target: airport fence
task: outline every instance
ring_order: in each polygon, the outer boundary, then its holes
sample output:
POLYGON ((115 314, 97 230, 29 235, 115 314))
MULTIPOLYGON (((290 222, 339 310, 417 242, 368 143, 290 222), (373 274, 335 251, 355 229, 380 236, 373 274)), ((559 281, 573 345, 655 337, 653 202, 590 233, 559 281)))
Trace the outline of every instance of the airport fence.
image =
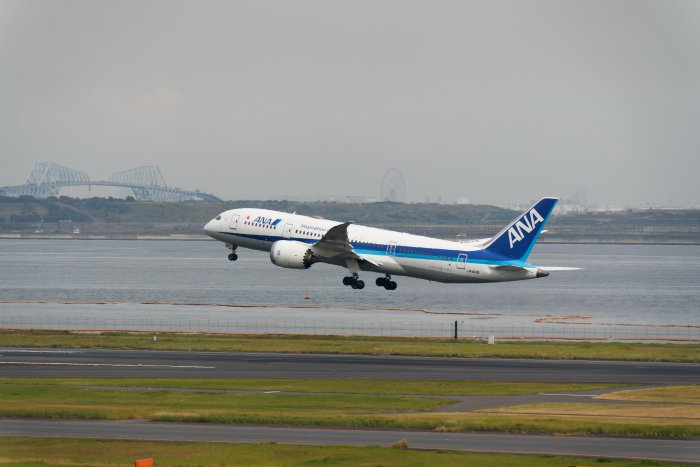
POLYGON ((373 322, 346 321, 276 320, 244 321, 233 319, 164 319, 156 317, 135 318, 74 316, 68 315, 46 317, 18 316, 0 317, 0 329, 41 330, 65 330, 91 332, 117 331, 153 333, 166 332, 195 333, 250 334, 340 335, 378 337, 422 337, 482 341, 487 342, 492 335, 494 340, 568 340, 678 342, 700 342, 700 325, 658 325, 640 324, 598 325, 592 324, 480 325, 458 320, 443 320, 420 323, 382 320, 373 322))

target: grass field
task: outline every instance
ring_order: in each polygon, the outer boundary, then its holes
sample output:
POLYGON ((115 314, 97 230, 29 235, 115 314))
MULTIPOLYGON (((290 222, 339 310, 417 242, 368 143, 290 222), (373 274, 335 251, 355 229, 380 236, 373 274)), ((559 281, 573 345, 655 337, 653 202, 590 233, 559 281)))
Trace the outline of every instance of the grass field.
POLYGON ((540 414, 562 416, 570 419, 574 417, 606 417, 616 420, 626 420, 633 423, 635 419, 648 422, 652 419, 661 424, 674 424, 678 422, 691 424, 700 425, 700 405, 661 404, 657 405, 633 404, 606 404, 584 403, 542 403, 481 410, 482 413, 498 413, 536 415, 540 414))
POLYGON ((162 413, 151 420, 166 422, 235 424, 289 425, 320 427, 428 430, 442 432, 492 432, 521 434, 592 435, 675 438, 700 438, 700 426, 697 420, 686 424, 687 420, 627 418, 623 418, 610 415, 590 417, 574 417, 567 415, 525 413, 521 414, 469 412, 464 413, 446 412, 430 412, 426 413, 380 414, 369 416, 344 416, 332 418, 319 416, 303 417, 286 414, 275 415, 223 414, 176 414, 162 413))
POLYGON ((58 418, 73 418, 64 414, 85 414, 81 418, 130 419, 155 419, 164 415, 211 416, 231 415, 284 416, 311 418, 329 418, 413 411, 430 410, 454 402, 448 399, 420 397, 404 397, 373 395, 277 394, 256 393, 252 394, 196 392, 185 392, 162 390, 136 390, 98 389, 50 385, 14 385, 0 385, 0 415, 11 416, 30 415, 33 411, 50 418, 54 412, 58 418))
POLYGON ((114 440, 18 438, 0 437, 0 463, 25 466, 105 466, 132 465, 136 459, 153 458, 157 465, 250 465, 305 466, 327 465, 342 466, 417 466, 472 465, 482 467, 518 466, 523 467, 599 466, 622 467, 662 467, 684 465, 675 463, 647 461, 629 461, 545 455, 521 455, 470 453, 447 451, 417 451, 385 447, 301 446, 270 444, 249 444, 131 441, 114 440))
POLYGON ((152 342, 150 333, 121 333, 117 332, 83 333, 64 331, 0 331, 0 346, 72 348, 97 348, 265 352, 429 356, 496 358, 579 359, 685 362, 700 362, 700 344, 675 344, 584 342, 500 342, 494 346, 466 340, 461 341, 415 338, 396 338, 331 336, 184 334, 172 333, 159 333, 157 342, 152 342))
POLYGON ((450 396, 491 395, 495 396, 535 394, 542 392, 566 392, 625 387, 621 384, 589 383, 559 383, 439 380, 377 380, 308 378, 310 379, 282 378, 100 378, 8 378, 0 377, 0 385, 46 385, 69 386, 110 386, 156 388, 175 388, 198 389, 296 392, 389 395, 433 395, 450 396))
POLYGON ((672 386, 632 390, 626 390, 613 392, 596 397, 600 399, 648 402, 664 402, 694 404, 700 404, 700 385, 690 385, 686 386, 672 386))
MULTIPOLYGON (((455 401, 447 393, 471 393, 483 391, 477 388, 478 382, 464 383, 462 390, 452 382, 441 390, 440 381, 433 381, 422 390, 427 394, 409 396, 414 388, 407 387, 393 396, 386 391, 395 390, 396 381, 354 380, 347 386, 358 394, 318 393, 321 389, 340 390, 341 380, 267 380, 245 379, 213 380, 211 386, 231 388, 258 388, 256 393, 217 393, 168 389, 200 383, 204 386, 209 380, 147 379, 102 380, 98 379, 0 378, 0 416, 11 417, 85 419, 147 419, 155 421, 375 428, 410 429, 445 431, 485 431, 519 433, 596 434, 700 438, 700 406, 691 404, 604 404, 600 403, 536 404, 470 412, 441 412, 439 408, 455 401), (305 394, 285 394, 265 392, 277 387, 290 387, 305 394), (80 387, 71 384, 104 385, 120 384, 131 389, 80 387)), ((539 385, 531 383, 510 383, 518 395, 538 389, 539 385)), ((560 388, 575 387, 581 389, 580 385, 561 384, 560 388)), ((679 391, 686 394, 688 388, 682 386, 679 391)), ((673 389, 667 389, 668 397, 672 397, 673 389)), ((512 392, 501 386, 501 393, 512 392)))

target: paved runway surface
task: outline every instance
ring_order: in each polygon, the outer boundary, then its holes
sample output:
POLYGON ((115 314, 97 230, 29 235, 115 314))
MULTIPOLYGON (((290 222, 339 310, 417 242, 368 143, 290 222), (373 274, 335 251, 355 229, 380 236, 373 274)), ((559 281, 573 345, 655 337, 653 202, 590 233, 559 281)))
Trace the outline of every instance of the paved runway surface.
POLYGON ((418 432, 406 431, 321 429, 235 426, 199 424, 161 423, 141 421, 68 421, 42 420, 14 420, 0 419, 0 435, 24 436, 77 437, 186 441, 255 442, 276 442, 286 444, 313 445, 371 445, 386 446, 405 438, 412 448, 517 453, 547 453, 552 454, 700 462, 700 441, 614 438, 531 436, 486 434, 418 432))
POLYGON ((603 382, 614 382, 640 384, 679 384, 700 382, 700 364, 631 362, 567 361, 520 359, 473 359, 451 358, 394 357, 300 354, 117 350, 66 350, 1 348, 0 353, 0 376, 12 377, 50 376, 55 377, 281 377, 304 378, 374 378, 518 381, 603 382))
MULTIPOLYGON (((51 376, 60 377, 287 377, 430 379, 528 381, 618 382, 646 385, 696 383, 700 382, 700 365, 664 363, 438 358, 350 356, 213 352, 39 349, 0 348, 0 376, 11 377, 51 376)), ((536 436, 421 432, 228 426, 204 424, 170 424, 141 421, 65 421, 43 420, 0 420, 0 435, 90 437, 136 439, 245 442, 273 441, 290 444, 388 445, 405 437, 413 448, 526 453, 545 453, 590 456, 700 461, 700 441, 536 436)))

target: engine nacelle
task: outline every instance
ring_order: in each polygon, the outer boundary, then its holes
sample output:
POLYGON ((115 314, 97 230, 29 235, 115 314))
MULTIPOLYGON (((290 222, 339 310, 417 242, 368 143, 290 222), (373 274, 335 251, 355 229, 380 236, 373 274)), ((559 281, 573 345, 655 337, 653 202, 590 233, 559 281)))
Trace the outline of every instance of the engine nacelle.
POLYGON ((314 263, 311 250, 308 245, 302 242, 287 240, 278 240, 272 244, 270 252, 270 258, 272 263, 280 267, 298 269, 307 269, 314 263))

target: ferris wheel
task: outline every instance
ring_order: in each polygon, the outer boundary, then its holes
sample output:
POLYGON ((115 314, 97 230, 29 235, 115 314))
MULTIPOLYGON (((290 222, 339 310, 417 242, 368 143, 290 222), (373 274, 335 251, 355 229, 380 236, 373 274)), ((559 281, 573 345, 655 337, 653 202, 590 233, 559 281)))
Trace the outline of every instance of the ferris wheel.
POLYGON ((381 201, 400 202, 404 202, 406 193, 406 185, 404 177, 398 169, 394 168, 390 168, 385 173, 382 179, 381 188, 381 195, 380 197, 381 201))

